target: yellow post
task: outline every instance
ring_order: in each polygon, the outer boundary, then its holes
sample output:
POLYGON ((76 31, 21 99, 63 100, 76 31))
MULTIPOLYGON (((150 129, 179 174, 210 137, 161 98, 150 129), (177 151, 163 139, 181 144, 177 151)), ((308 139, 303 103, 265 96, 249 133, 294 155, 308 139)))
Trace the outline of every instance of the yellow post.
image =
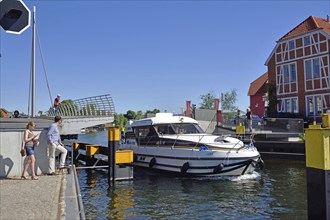
POLYGON ((112 180, 112 184, 114 185, 115 181, 115 175, 116 157, 116 149, 118 148, 120 139, 120 133, 119 128, 110 128, 108 132, 108 155, 109 168, 108 173, 108 182, 110 186, 111 184, 110 180, 112 180), (111 170, 110 168, 111 166, 111 170))
POLYGON ((245 126, 241 124, 243 123, 239 123, 238 127, 237 125, 236 128, 236 135, 245 135, 245 126))
MULTIPOLYGON (((325 128, 321 128, 321 125, 310 125, 305 134, 306 160, 307 193, 308 205, 308 219, 325 219, 330 220, 330 152, 330 130, 329 126, 325 128)), ((327 124, 329 122, 323 122, 323 124, 327 124)), ((328 116, 323 118, 329 118, 328 116)))

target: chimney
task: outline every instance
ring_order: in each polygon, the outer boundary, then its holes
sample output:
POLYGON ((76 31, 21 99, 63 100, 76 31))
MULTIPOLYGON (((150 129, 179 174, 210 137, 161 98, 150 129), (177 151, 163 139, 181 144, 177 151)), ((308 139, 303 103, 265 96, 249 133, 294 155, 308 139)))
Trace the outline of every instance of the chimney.
POLYGON ((185 116, 187 117, 191 117, 191 101, 186 101, 186 112, 185 116))
POLYGON ((219 101, 221 100, 217 99, 214 99, 214 106, 215 110, 218 110, 219 108, 219 101))
POLYGON ((329 15, 327 15, 327 21, 329 24, 329 15))

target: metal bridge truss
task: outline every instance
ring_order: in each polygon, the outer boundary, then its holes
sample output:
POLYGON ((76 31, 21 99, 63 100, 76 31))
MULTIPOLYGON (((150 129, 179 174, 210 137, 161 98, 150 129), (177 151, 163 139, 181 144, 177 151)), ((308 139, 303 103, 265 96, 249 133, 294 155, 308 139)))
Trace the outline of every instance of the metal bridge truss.
MULTIPOLYGON (((72 101, 67 101, 63 103, 62 104, 59 108, 57 115, 64 117, 70 117, 81 116, 94 117, 92 116, 101 117, 113 117, 115 113, 115 109, 114 104, 112 98, 109 94, 104 95, 96 96, 84 98, 72 101)), ((56 109, 52 108, 48 111, 48 116, 52 116, 51 117, 55 116, 55 110, 56 109)))

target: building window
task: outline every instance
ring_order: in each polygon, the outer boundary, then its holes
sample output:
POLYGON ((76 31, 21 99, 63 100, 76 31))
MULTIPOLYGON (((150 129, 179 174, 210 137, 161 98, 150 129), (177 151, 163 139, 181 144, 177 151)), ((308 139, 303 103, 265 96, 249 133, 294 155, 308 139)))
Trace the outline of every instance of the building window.
POLYGON ((323 94, 311 96, 307 96, 306 98, 306 102, 307 116, 311 117, 322 116, 320 115, 330 108, 330 95, 329 93, 327 94, 323 94))
POLYGON ((314 104, 313 97, 307 97, 307 115, 310 116, 314 116, 314 104))
POLYGON ((290 78, 291 82, 296 82, 296 76, 297 78, 296 71, 296 65, 294 64, 290 64, 290 78))
POLYGON ((290 40, 292 41, 289 41, 289 50, 291 50, 295 49, 295 44, 294 40, 290 40))
POLYGON ((306 60, 305 63, 305 72, 306 80, 312 79, 312 69, 311 60, 306 60))
POLYGON ((288 65, 284 65, 283 68, 284 82, 285 83, 289 83, 289 66, 288 65))
POLYGON ((316 109, 317 115, 321 115, 322 113, 322 109, 323 109, 321 96, 315 96, 316 105, 316 109))
POLYGON ((319 78, 320 78, 320 62, 319 58, 315 58, 314 60, 313 58, 313 77, 314 79, 319 78))
POLYGON ((311 44, 310 37, 311 36, 305 36, 304 39, 304 46, 309 46, 311 44))
POLYGON ((292 97, 294 98, 284 98, 279 100, 279 102, 278 111, 282 112, 297 113, 298 113, 299 109, 298 108, 298 98, 296 97, 292 97))
POLYGON ((276 74, 277 78, 276 77, 277 83, 276 81, 277 90, 277 94, 285 94, 296 93, 298 88, 297 83, 297 66, 295 62, 291 62, 293 63, 285 64, 281 65, 276 68, 277 72, 276 74))
POLYGON ((298 113, 298 99, 297 98, 293 98, 292 101, 292 112, 294 113, 298 113))
POLYGON ((313 79, 319 79, 320 77, 320 58, 315 58, 311 60, 305 60, 305 74, 306 80, 313 79))

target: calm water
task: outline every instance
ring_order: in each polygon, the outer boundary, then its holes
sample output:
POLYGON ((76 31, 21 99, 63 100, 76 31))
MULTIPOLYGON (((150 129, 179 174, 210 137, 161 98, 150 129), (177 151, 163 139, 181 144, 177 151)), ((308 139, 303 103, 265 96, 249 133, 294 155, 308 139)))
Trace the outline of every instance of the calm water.
MULTIPOLYGON (((293 161, 265 160, 265 169, 256 173, 239 177, 195 178, 182 178, 147 172, 135 169, 134 180, 117 182, 115 187, 108 187, 107 178, 107 172, 102 170, 78 170, 79 179, 84 206, 87 219, 239 219, 307 219, 307 204, 305 162, 293 161)), ((78 139, 86 142, 107 145, 107 132, 99 132, 101 133, 81 135, 78 139)))

